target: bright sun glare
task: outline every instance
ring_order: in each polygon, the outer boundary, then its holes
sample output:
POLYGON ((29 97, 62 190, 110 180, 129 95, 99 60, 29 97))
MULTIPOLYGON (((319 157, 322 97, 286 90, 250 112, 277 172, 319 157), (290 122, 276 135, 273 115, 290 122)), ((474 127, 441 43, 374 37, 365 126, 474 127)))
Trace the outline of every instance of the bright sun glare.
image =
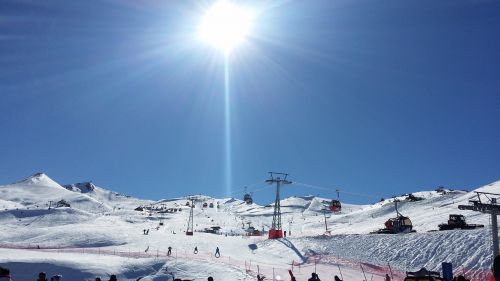
POLYGON ((199 30, 201 38, 216 48, 228 53, 236 46, 243 41, 244 41, 250 30, 253 16, 252 11, 243 7, 238 6, 228 1, 218 1, 208 10, 203 19, 199 30))

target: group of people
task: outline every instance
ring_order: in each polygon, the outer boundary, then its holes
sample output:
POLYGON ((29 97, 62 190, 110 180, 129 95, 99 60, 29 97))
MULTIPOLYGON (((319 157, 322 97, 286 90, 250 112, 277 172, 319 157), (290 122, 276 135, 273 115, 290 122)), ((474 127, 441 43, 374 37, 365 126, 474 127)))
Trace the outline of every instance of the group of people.
MULTIPOLYGON (((500 281, 500 255, 495 257, 492 269, 493 274, 488 281, 500 281)), ((12 281, 9 268, 0 267, 0 281, 12 281)), ((46 272, 39 272, 37 281, 48 281, 46 272)), ((313 272, 308 280, 309 281, 321 281, 317 273, 313 272)), ((62 274, 58 274, 54 275, 50 278, 50 281, 62 281, 62 274)), ((455 281, 468 281, 465 277, 459 276, 452 279, 455 281)), ((290 281, 297 281, 291 270, 289 270, 290 277, 290 281)), ((118 280, 116 275, 111 275, 108 281, 118 281, 118 280)), ((257 281, 264 281, 265 277, 259 274, 257 277, 257 281)), ((391 281, 390 275, 386 274, 385 281, 391 281)), ((216 249, 216 256, 220 256, 220 251, 218 247, 216 249)), ((105 281, 100 277, 96 277, 94 281, 105 281)), ((335 281, 342 281, 339 277, 335 275, 334 278, 335 281)), ((213 277, 208 277, 207 281, 214 281, 213 277)), ((198 251, 197 247, 195 247, 195 253, 199 252, 198 251)), ((174 279, 174 281, 184 281, 179 279, 174 279)), ((171 252, 171 247, 169 247, 169 255, 171 252)), ((185 281, 189 281, 191 280, 183 280, 185 281)))
MULTIPOLYGON (((48 275, 44 272, 40 272, 38 275, 38 277, 37 281, 48 281, 47 276, 48 275)), ((62 281, 62 275, 60 274, 56 274, 58 275, 53 275, 50 279, 50 281, 62 281)))
MULTIPOLYGON (((48 279, 47 275, 48 274, 44 272, 40 272, 36 281, 62 281, 63 276, 60 274, 54 275, 48 279)), ((12 278, 10 274, 10 269, 6 268, 0 266, 0 281, 12 281, 12 278)), ((116 275, 111 275, 108 281, 118 281, 116 275)), ((102 277, 97 277, 96 276, 95 281, 106 281, 100 278, 102 277)))
MULTIPOLYGON (((217 246, 215 250, 215 252, 214 256, 217 258, 219 258, 221 255, 219 247, 217 246)), ((173 255, 172 254, 172 247, 170 246, 168 247, 167 256, 173 255)), ((199 250, 198 252, 198 248, 196 245, 193 252, 194 254, 198 254, 199 250)), ((149 245, 148 248, 149 250, 149 245)))

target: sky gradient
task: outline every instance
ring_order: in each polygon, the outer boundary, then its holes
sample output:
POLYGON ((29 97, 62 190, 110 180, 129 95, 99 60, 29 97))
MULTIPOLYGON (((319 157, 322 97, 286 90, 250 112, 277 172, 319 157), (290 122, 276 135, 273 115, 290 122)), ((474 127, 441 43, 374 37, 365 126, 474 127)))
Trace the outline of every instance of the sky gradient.
MULTIPOLYGON (((367 194, 374 198, 341 194, 341 199, 352 203, 368 203, 377 198, 442 186, 460 189, 472 189, 500 179, 500 3, 496 1, 313 1, 245 1, 258 12, 250 37, 232 53, 229 61, 233 190, 240 190, 247 184, 259 203, 270 203, 275 193, 263 185, 269 171, 289 172, 291 180, 332 189, 332 191, 291 186, 284 189, 284 196, 311 194, 334 198, 336 188, 349 192, 367 194)), ((224 121, 224 57, 197 39, 196 28, 211 1, 0 1, 0 184, 6 184, 40 171, 63 184, 90 180, 103 187, 142 198, 156 199, 201 193, 216 196, 225 194, 224 121)))

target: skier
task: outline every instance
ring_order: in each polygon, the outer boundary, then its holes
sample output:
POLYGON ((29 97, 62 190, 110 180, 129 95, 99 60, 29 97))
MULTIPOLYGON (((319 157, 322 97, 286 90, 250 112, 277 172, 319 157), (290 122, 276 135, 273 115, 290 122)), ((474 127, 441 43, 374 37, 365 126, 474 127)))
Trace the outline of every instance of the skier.
POLYGON ((207 281, 214 281, 213 277, 209 276, 211 277, 208 277, 207 281))
POLYGON ((46 273, 45 272, 41 272, 38 274, 38 278, 37 281, 48 281, 46 277, 46 273))
POLYGON ((336 275, 335 274, 334 280, 337 281, 343 281, 336 275))
POLYGON ((266 278, 263 276, 257 275, 257 279, 258 281, 262 281, 266 278))
POLYGON ((117 281, 117 279, 116 275, 112 274, 114 275, 111 275, 109 281, 117 281))
POLYGON ((149 229, 147 229, 146 234, 147 235, 149 235, 149 229))
POLYGON ((389 275, 387 274, 386 273, 385 280, 386 281, 391 281, 391 279, 389 275))
POLYGON ((218 258, 220 257, 220 251, 218 246, 217 245, 215 253, 215 257, 218 258))
POLYGON ((170 256, 171 254, 172 247, 169 246, 168 249, 167 256, 170 256))
POLYGON ((194 254, 197 254, 198 253, 198 249, 196 245, 194 249, 194 254))

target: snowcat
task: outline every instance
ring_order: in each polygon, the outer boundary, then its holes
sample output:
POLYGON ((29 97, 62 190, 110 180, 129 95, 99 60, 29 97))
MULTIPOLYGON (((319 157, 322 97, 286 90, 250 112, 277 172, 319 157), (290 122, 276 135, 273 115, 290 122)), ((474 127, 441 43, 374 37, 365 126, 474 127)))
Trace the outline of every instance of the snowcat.
POLYGON ((413 228, 410 218, 399 213, 397 206, 398 201, 396 199, 394 202, 397 216, 395 218, 391 218, 389 219, 384 223, 385 227, 384 229, 380 229, 371 233, 378 234, 393 234, 404 233, 417 232, 411 228, 413 228))
POLYGON ((467 224, 464 216, 459 214, 451 214, 450 213, 448 222, 443 224, 439 224, 438 226, 440 231, 444 230, 461 229, 473 229, 485 227, 481 224, 467 224))

